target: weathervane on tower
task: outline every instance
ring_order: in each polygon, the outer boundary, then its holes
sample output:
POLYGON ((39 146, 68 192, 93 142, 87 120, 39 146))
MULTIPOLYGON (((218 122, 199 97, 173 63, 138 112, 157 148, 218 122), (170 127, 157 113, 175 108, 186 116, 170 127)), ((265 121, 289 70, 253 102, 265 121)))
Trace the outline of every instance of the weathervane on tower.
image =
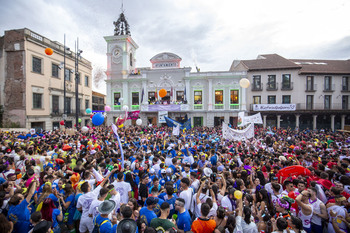
POLYGON ((122 2, 121 9, 121 13, 117 21, 113 22, 114 26, 115 26, 114 33, 115 36, 122 35, 131 35, 129 25, 125 17, 124 13, 123 4, 123 0, 122 2))

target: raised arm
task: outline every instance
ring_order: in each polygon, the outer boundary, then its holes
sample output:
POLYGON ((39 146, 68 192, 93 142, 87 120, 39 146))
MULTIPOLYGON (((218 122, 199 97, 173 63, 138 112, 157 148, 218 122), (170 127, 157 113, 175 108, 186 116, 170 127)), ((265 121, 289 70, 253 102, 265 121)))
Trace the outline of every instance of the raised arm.
POLYGON ((38 182, 35 178, 33 182, 35 183, 31 186, 31 187, 26 198, 26 201, 29 203, 34 194, 35 191, 37 186, 38 182))

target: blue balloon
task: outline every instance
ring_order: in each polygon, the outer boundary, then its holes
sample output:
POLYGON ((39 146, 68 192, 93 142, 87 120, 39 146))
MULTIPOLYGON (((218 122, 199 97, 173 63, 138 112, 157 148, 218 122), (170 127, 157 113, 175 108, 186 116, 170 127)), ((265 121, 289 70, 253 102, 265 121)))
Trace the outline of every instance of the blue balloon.
POLYGON ((101 125, 102 123, 103 125, 104 119, 104 115, 103 117, 102 113, 99 113, 95 114, 92 118, 92 123, 97 126, 101 125))

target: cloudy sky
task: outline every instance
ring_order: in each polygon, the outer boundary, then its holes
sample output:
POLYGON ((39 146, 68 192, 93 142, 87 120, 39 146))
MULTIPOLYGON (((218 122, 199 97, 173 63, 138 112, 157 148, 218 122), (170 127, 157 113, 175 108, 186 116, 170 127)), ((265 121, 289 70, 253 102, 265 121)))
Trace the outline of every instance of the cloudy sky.
MULTIPOLYGON (((136 55, 138 67, 150 67, 149 59, 160 52, 172 52, 182 57, 182 66, 192 66, 193 72, 196 63, 203 71, 228 70, 233 60, 254 59, 260 54, 276 53, 287 58, 350 59, 350 26, 349 21, 350 1, 346 0, 248 0, 244 1, 226 0, 217 1, 211 0, 124 0, 124 12, 131 28, 131 35, 139 46, 136 55)), ((102 37, 112 35, 114 31, 113 21, 116 21, 121 11, 121 0, 0 0, 0 36, 6 30, 22 28, 26 27, 50 39, 63 43, 63 35, 66 34, 68 47, 74 48, 74 40, 79 37, 80 48, 84 51, 82 55, 93 63, 94 68, 106 68, 106 43, 102 37)), ((103 91, 101 84, 98 90, 103 91)))

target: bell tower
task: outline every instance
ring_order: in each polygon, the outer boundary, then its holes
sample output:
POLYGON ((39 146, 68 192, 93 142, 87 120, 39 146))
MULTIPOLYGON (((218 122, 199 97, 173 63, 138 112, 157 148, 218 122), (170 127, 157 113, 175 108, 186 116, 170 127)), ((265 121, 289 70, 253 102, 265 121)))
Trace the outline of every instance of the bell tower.
POLYGON ((132 73, 135 69, 136 65, 135 64, 135 54, 138 46, 131 37, 129 25, 125 17, 123 8, 118 20, 113 23, 115 27, 113 36, 105 36, 104 38, 107 43, 107 70, 106 72, 107 76, 107 80, 120 79, 127 79, 128 75, 132 73))

